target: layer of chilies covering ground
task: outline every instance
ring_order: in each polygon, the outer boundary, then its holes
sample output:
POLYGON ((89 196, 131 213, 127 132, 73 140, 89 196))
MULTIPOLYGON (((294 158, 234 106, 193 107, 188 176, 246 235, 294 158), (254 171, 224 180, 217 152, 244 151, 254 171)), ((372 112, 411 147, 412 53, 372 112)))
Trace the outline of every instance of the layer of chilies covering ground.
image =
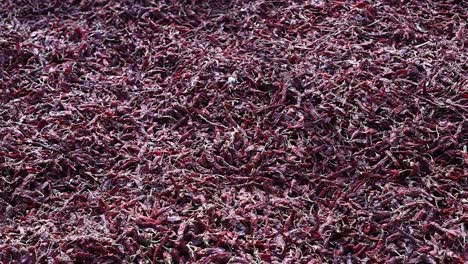
POLYGON ((27 1, 3 0, 0 5, 0 260, 6 263, 158 263, 414 263, 462 263, 468 259, 467 132, 467 4, 462 1, 203 1, 27 1))

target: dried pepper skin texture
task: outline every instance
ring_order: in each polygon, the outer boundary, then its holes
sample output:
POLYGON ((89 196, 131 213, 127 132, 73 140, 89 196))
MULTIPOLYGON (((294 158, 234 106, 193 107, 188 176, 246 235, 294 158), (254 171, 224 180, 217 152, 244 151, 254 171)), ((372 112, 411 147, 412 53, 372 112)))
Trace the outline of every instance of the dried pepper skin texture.
POLYGON ((467 25, 467 4, 462 1, 262 1, 221 1, 71 0, 67 1, 0 0, 0 262, 5 263, 424 263, 463 263, 467 262, 468 158, 467 25))

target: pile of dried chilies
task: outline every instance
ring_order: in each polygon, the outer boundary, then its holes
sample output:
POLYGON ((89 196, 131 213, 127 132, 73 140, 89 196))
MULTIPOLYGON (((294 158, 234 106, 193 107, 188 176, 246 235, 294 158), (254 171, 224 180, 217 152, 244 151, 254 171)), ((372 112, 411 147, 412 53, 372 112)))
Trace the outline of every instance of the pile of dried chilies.
POLYGON ((4 0, 0 2, 0 261, 4 263, 387 263, 463 263, 467 261, 468 174, 467 10, 467 1, 408 1, 236 0, 148 1, 140 0, 4 0))

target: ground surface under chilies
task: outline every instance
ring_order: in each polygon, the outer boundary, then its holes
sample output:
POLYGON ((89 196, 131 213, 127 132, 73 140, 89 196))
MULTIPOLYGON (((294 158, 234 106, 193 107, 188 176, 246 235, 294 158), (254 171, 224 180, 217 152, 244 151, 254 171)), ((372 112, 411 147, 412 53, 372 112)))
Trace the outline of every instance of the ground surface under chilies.
POLYGON ((467 5, 461 1, 173 1, 90 1, 30 1, 4 0, 0 2, 0 257, 4 263, 259 263, 462 263, 468 259, 467 132, 468 95, 467 90, 467 5))

